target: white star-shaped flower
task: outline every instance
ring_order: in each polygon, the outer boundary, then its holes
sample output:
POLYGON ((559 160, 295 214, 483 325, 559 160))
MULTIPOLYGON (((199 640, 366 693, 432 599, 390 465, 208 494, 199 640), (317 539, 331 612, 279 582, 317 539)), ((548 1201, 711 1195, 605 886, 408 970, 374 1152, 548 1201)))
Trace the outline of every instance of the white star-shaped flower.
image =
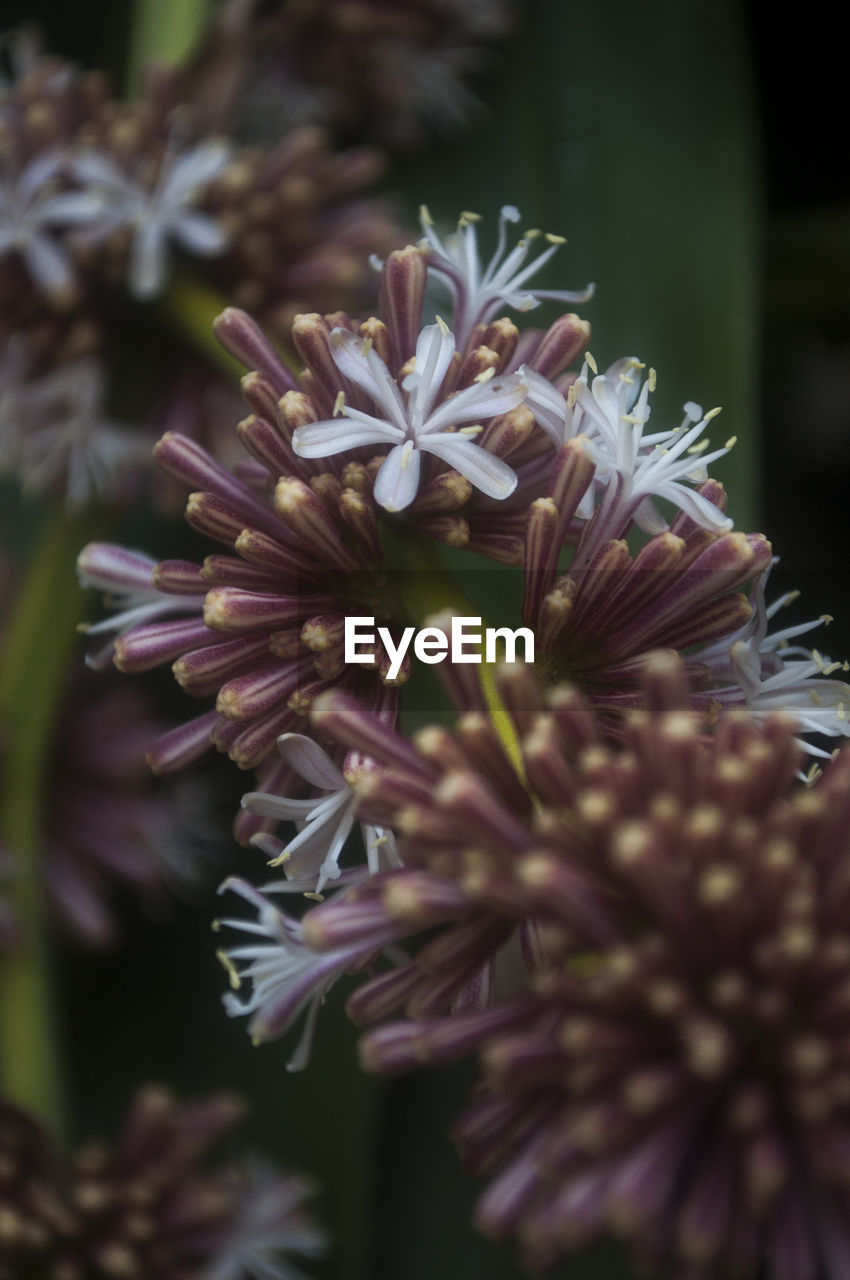
MULTIPOLYGON (((617 508, 618 520, 610 510, 611 527, 633 521, 651 535, 667 529, 667 523, 656 506, 654 498, 666 499, 701 526, 721 533, 729 530, 733 523, 721 510, 682 481, 694 484, 705 479, 707 465, 728 452, 734 441, 704 456, 697 441, 718 410, 703 414, 698 404, 685 404, 685 417, 679 428, 649 435, 644 431, 650 415, 649 396, 656 384, 653 369, 642 383, 638 373, 645 365, 629 356, 590 380, 591 360, 587 360, 567 399, 537 372, 524 366, 519 373, 528 386, 527 404, 556 447, 582 433, 588 439, 587 449, 597 468, 595 481, 606 489, 603 499, 610 508, 617 508)), ((578 512, 588 518, 593 509, 593 493, 591 489, 578 512)), ((617 538, 621 529, 606 534, 617 538)))
POLYGON ((153 441, 140 432, 110 421, 104 413, 105 377, 103 368, 94 358, 84 358, 55 369, 41 377, 20 386, 15 397, 18 431, 14 462, 25 491, 40 493, 60 488, 69 509, 81 509, 97 497, 107 499, 114 496, 126 472, 149 463, 153 441))
MULTIPOLYGON (((186 595, 164 592, 156 586, 153 575, 158 562, 144 554, 114 544, 89 543, 77 558, 78 577, 82 588, 94 588, 104 593, 106 603, 117 611, 96 624, 85 624, 81 629, 88 635, 123 635, 126 631, 178 615, 202 617, 203 594, 186 595)), ((114 642, 111 638, 105 647, 86 658, 87 665, 95 670, 104 670, 111 664, 114 650, 114 642)))
POLYGON ((249 1032, 257 1043, 281 1036, 306 1012, 306 1021, 298 1046, 287 1064, 289 1071, 301 1070, 308 1061, 319 1010, 326 994, 339 976, 364 955, 363 944, 321 953, 314 951, 303 941, 301 924, 285 915, 251 885, 239 878, 229 878, 220 887, 219 892, 233 891, 255 907, 257 920, 230 918, 216 921, 215 928, 234 928, 249 935, 253 940, 243 945, 220 950, 218 956, 228 973, 232 990, 222 997, 226 1012, 231 1016, 249 1015, 249 1032), (244 1000, 237 995, 244 981, 252 984, 250 993, 244 1000))
POLYGON ((65 295, 73 286, 73 271, 67 254, 53 233, 57 228, 89 225, 104 213, 104 199, 102 194, 89 190, 62 190, 58 181, 66 171, 67 155, 62 149, 54 149, 36 156, 15 175, 0 175, 0 258, 14 252, 19 254, 37 287, 49 296, 65 295))
POLYGON ((132 295, 141 299, 153 297, 162 290, 166 279, 169 241, 173 239, 188 252, 203 257, 215 256, 223 251, 227 243, 226 231, 214 217, 198 211, 195 206, 205 187, 223 170, 230 158, 230 148, 222 141, 210 139, 178 153, 169 148, 152 189, 128 175, 107 155, 93 150, 77 156, 73 162, 73 175, 102 192, 107 200, 106 212, 101 220, 88 231, 87 239, 93 243, 105 238, 121 227, 130 226, 134 231, 130 255, 129 282, 132 295))
MULTIPOLYGON (((290 733, 278 738, 278 748, 282 757, 305 781, 324 794, 310 798, 290 798, 264 792, 247 793, 242 800, 242 805, 256 815, 283 821, 294 821, 300 829, 298 835, 279 852, 261 837, 254 837, 253 844, 276 853, 272 865, 284 866, 288 882, 263 885, 263 892, 306 891, 320 894, 328 880, 338 881, 340 874, 339 859, 354 824, 356 815, 356 795, 343 774, 328 754, 315 742, 305 735, 290 733)), ((369 872, 374 873, 383 867, 400 865, 391 834, 364 824, 363 834, 369 872)))
POLYGON ((375 479, 374 496, 377 503, 392 512, 404 510, 415 498, 418 492, 422 452, 432 453, 469 480, 472 485, 493 499, 505 499, 516 487, 517 475, 505 462, 473 442, 483 421, 516 407, 525 398, 526 388, 516 375, 497 377, 488 371, 458 393, 440 400, 440 391, 456 348, 454 337, 443 322, 423 328, 418 338, 413 371, 407 374, 400 387, 368 341, 341 327, 331 331, 329 342, 330 353, 342 376, 372 399, 376 413, 368 413, 341 402, 338 417, 298 427, 293 434, 293 448, 300 457, 323 458, 367 445, 391 445, 375 479))
POLYGON ((528 231, 510 251, 507 246, 507 225, 519 223, 521 214, 514 205, 504 205, 500 212, 497 248, 489 262, 483 267, 479 254, 476 225, 480 220, 479 215, 467 212, 461 215, 455 233, 443 239, 437 234, 429 210, 423 205, 420 211, 420 220, 424 236, 419 245, 428 252, 428 269, 448 285, 453 298, 455 328, 462 347, 477 324, 486 323, 505 305, 522 312, 533 309, 543 300, 555 300, 563 303, 578 304, 588 301, 593 296, 593 284, 583 291, 527 289, 527 285, 565 242, 562 237, 549 234, 545 236, 547 247, 530 262, 526 262, 531 246, 539 237, 539 231, 528 231))

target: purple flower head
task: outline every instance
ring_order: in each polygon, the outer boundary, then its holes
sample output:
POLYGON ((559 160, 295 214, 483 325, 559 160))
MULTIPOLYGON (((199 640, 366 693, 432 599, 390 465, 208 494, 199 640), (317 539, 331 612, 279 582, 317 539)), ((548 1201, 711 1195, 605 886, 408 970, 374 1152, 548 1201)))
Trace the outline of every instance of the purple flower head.
POLYGON ((115 1143, 92 1142, 78 1149, 65 1168, 37 1121, 0 1100, 0 1275, 5 1280, 43 1273, 58 1276, 144 1276, 148 1280, 294 1280, 302 1274, 293 1259, 320 1256, 326 1243, 304 1202, 313 1189, 299 1177, 279 1174, 254 1162, 244 1166, 204 1167, 208 1149, 234 1124, 242 1108, 234 1098, 222 1095, 180 1104, 164 1089, 150 1086, 136 1094, 115 1143))
POLYGON ((673 658, 658 657, 645 669, 645 709, 626 714, 617 742, 586 700, 563 685, 542 702, 527 671, 506 668, 498 684, 505 717, 502 748, 490 718, 468 711, 454 730, 427 730, 411 746, 336 694, 315 708, 321 732, 384 763, 359 786, 361 815, 396 827, 403 865, 308 912, 301 936, 317 949, 388 947, 389 963, 365 980, 348 1002, 351 1014, 367 1026, 361 1058, 372 1069, 395 1072, 480 1052, 482 1084, 454 1132, 465 1161, 489 1183, 477 1210, 478 1225, 491 1235, 518 1236, 530 1265, 547 1265, 605 1230, 623 1234, 654 1269, 712 1280, 759 1271, 779 1280, 789 1257, 802 1260, 803 1274, 840 1280, 850 1248, 845 1162, 849 957, 846 936, 850 755, 839 754, 812 785, 801 784, 794 724, 783 717, 752 718, 744 709, 713 716, 689 709, 684 671, 673 658))

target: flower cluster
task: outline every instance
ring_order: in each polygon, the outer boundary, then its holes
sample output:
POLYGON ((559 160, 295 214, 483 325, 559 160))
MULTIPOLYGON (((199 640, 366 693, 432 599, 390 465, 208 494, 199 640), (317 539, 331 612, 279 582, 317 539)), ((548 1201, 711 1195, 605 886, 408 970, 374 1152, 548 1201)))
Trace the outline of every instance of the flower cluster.
POLYGON ((349 998, 350 1014, 367 1027, 361 1058, 370 1069, 397 1072, 478 1052, 482 1082, 454 1132, 464 1161, 489 1183, 477 1210, 478 1226, 496 1236, 518 1235, 529 1264, 546 1265, 606 1229, 622 1234, 659 1273, 699 1277, 817 1275, 840 1280, 848 1258, 846 1181, 848 977, 846 930, 850 757, 845 749, 810 786, 798 781, 800 754, 789 719, 725 711, 716 722, 687 709, 684 673, 674 659, 659 656, 648 668, 648 707, 626 715, 618 743, 576 689, 561 685, 542 701, 526 672, 506 669, 500 682, 503 744, 490 717, 467 711, 454 730, 424 729, 411 744, 386 732, 337 694, 316 708, 317 728, 350 748, 368 749, 383 767, 356 782, 362 816, 396 827, 403 868, 381 873, 308 913, 301 932, 327 966, 388 956, 349 998), (397 953, 419 937, 414 953, 397 953))
POLYGON ((91 1143, 79 1149, 65 1173, 38 1122, 0 1099, 0 1278, 14 1280, 32 1274, 96 1280, 119 1276, 144 1276, 150 1280, 248 1280, 289 1280, 298 1275, 290 1255, 311 1258, 324 1252, 324 1237, 303 1207, 311 1189, 300 1179, 257 1169, 232 1167, 210 1172, 200 1167, 207 1150, 234 1122, 241 1108, 225 1095, 180 1105, 161 1089, 147 1088, 135 1097, 115 1146, 91 1143))
POLYGON ((434 130, 464 124, 478 104, 465 81, 492 58, 490 46, 504 38, 511 26, 512 0, 400 0, 324 0, 308 6, 291 0, 260 4, 253 0, 226 0, 187 72, 185 88, 206 118, 219 124, 234 117, 250 135, 265 137, 302 122, 332 124, 346 133, 364 132, 394 146, 415 143, 434 130))
POLYGON ((0 95, 0 468, 17 475, 28 491, 64 496, 71 507, 82 507, 98 497, 120 499, 148 456, 153 439, 110 418, 106 365, 115 362, 114 314, 123 294, 138 304, 162 296, 172 283, 175 252, 183 259, 182 288, 198 278, 253 307, 277 334, 286 332, 296 312, 342 299, 354 305, 370 296, 369 251, 384 252, 399 240, 385 205, 361 196, 381 168, 379 154, 360 148, 336 154, 319 131, 296 128, 274 146, 247 148, 200 129, 191 109, 152 75, 146 98, 126 104, 111 98, 104 78, 27 51, 12 82, 0 95))
MULTIPOLYGON (((95 629, 116 629, 115 662, 124 671, 141 671, 170 661, 182 687, 198 697, 216 693, 216 707, 153 750, 152 761, 160 772, 179 768, 213 741, 245 769, 267 760, 280 733, 299 732, 312 699, 332 684, 351 687, 393 721, 396 685, 408 678, 410 662, 390 681, 388 653, 376 648, 373 671, 346 669, 343 659, 344 618, 365 609, 391 628, 406 619, 394 586, 383 572, 379 516, 383 510, 406 512, 412 528, 441 541, 515 558, 522 541, 491 508, 528 483, 549 445, 522 404, 527 389, 516 367, 517 331, 510 321, 490 321, 498 295, 475 307, 477 321, 460 348, 444 323, 421 325, 430 256, 425 249, 412 247, 391 253, 382 270, 382 316, 358 325, 347 317, 299 316, 291 337, 307 368, 296 381, 248 316, 230 308, 218 319, 217 332, 223 344, 253 370, 242 383, 252 413, 239 425, 239 436, 253 459, 232 475, 192 440, 168 432, 155 449, 160 466, 192 489, 186 513, 190 525, 223 544, 230 554, 210 555, 201 567, 181 562, 152 563, 116 548, 92 545, 79 557, 82 582, 124 597, 128 607, 95 629), (470 504, 473 487, 490 499, 491 507, 470 504)), ((586 339, 587 326, 568 315, 525 343, 527 361, 556 375, 586 339)), ((522 529, 526 507, 513 508, 513 529, 522 529)), ((502 279, 499 289, 510 294, 510 280, 502 279)))
MULTIPOLYGON (((815 866, 805 814, 825 811, 846 785, 846 756, 805 791, 800 753, 828 754, 807 735, 847 736, 850 690, 827 661, 792 642, 815 623, 771 632, 764 586, 774 560, 766 538, 734 529, 723 488, 707 471, 735 442, 711 450, 703 435, 718 413, 687 402, 680 424, 648 431, 656 371, 627 356, 600 373, 587 349, 589 326, 570 311, 544 329, 519 329, 514 319, 548 301, 576 303, 589 295, 534 289, 533 278, 559 248, 559 237, 507 243, 518 211, 504 207, 494 257, 482 265, 472 213, 444 238, 423 210, 421 243, 390 253, 381 265, 380 313, 361 322, 347 313, 298 315, 291 333, 303 369, 292 373, 247 314, 228 308, 216 323, 220 341, 251 370, 242 382, 251 413, 237 429, 251 459, 228 470, 192 441, 169 432, 155 450, 162 466, 191 489, 186 519, 225 548, 198 565, 92 543, 79 558, 82 583, 105 590, 119 611, 90 629, 116 636, 92 661, 138 672, 169 661, 181 686, 216 706, 159 742, 148 758, 163 773, 184 766, 212 744, 261 776, 235 826, 279 874, 258 888, 240 876, 222 885, 252 910, 222 920, 227 1013, 246 1016, 255 1042, 281 1036, 305 1017, 290 1069, 305 1065, 321 1002, 343 974, 367 974, 348 1002, 352 1017, 370 1026, 361 1050, 367 1067, 392 1072, 481 1052, 482 1094, 457 1131, 469 1165, 494 1180, 479 1213, 486 1230, 521 1236, 530 1260, 543 1263, 614 1222, 612 1179, 631 1166, 658 1198, 634 1210, 638 1251, 655 1262, 681 1258, 699 1280, 739 1273, 773 1244, 773 1223, 803 1219, 799 1237, 820 1240, 808 1203, 827 1181, 817 1154, 783 1184, 785 1199, 736 1206, 743 1159, 731 1138, 705 1166, 694 1155, 739 1091, 754 1087, 765 1102, 750 1128, 791 1164, 812 1136, 791 1085, 766 1070, 786 1045, 838 1036, 823 1061, 839 1061, 840 1032, 799 1014, 797 980, 769 948, 797 911, 814 938, 822 932, 821 906, 836 896, 843 809, 815 866), (394 727, 410 665, 395 674, 382 641, 365 666, 345 663, 345 619, 371 614, 390 637, 434 608, 397 564, 421 565, 436 543, 467 548, 524 572, 523 621, 535 640, 535 665, 481 670, 448 663, 440 670, 462 716, 455 731, 429 727, 409 742, 394 727), (650 1021, 659 1011, 629 1006, 655 973, 669 986, 686 958, 681 1001, 662 1013, 666 1037, 650 1021), (801 867, 762 890, 760 852, 773 838, 801 867), (784 981, 791 992, 755 1049, 743 1028, 784 981), (584 1058, 557 1030, 583 1019, 602 1028, 584 1058), (743 983, 740 1008, 715 1007, 712 983, 730 972, 743 983), (608 976, 625 955, 639 977, 607 1007, 608 976), (619 1093, 623 1052, 635 1057, 636 1121, 619 1093), (449 295, 445 318, 428 313, 428 284, 449 295), (690 1222, 716 1213, 693 1245, 690 1222), (717 915, 738 893, 742 915, 717 915), (296 823, 294 838, 276 833, 277 823, 296 823), (277 904, 307 898, 301 914, 277 904), (651 1160, 670 1166, 662 1186, 651 1160), (711 1198, 722 1182, 723 1216, 711 1198)), ((435 630, 449 630, 451 609, 428 618, 435 630)))

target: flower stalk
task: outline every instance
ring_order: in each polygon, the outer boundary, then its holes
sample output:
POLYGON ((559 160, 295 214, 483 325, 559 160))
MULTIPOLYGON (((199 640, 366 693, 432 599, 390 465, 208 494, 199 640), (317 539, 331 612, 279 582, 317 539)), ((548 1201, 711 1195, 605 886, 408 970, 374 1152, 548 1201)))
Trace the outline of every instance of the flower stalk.
POLYGON ((0 962, 0 1092, 11 1101, 32 1111, 56 1131, 62 1128, 62 1093, 60 1061, 53 1015, 49 947, 46 933, 40 850, 46 799, 44 780, 62 687, 74 646, 75 627, 83 601, 73 573, 74 556, 81 538, 92 534, 93 516, 70 518, 58 509, 48 518, 6 630, 0 658, 0 721, 4 735, 0 837, 13 854, 15 871, 7 890, 21 934, 20 945, 0 962))
POLYGON ((136 0, 133 9, 132 33, 128 57, 126 80, 130 92, 136 94, 140 89, 142 76, 147 65, 153 61, 177 64, 183 61, 193 50, 204 28, 209 8, 209 0, 136 0))
MULTIPOLYGON (((386 545, 389 563, 398 571, 399 593, 404 610, 410 618, 420 624, 430 616, 448 611, 463 615, 475 615, 475 608, 446 569, 445 562, 437 546, 422 539, 395 535, 386 545)), ((495 664, 486 661, 482 655, 479 672, 482 691, 493 726, 505 749, 507 756, 523 783, 525 778, 518 736, 494 677, 495 664)))

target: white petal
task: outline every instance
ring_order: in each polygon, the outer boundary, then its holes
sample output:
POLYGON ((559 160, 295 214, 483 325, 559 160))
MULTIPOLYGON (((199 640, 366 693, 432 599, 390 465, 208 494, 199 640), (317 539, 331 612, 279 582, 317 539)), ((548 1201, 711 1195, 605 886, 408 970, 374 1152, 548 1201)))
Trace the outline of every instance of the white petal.
POLYGON ((165 230, 160 219, 155 216, 149 216, 142 220, 133 239, 130 257, 129 279, 130 289, 134 297, 141 299, 150 299, 160 292, 165 282, 166 262, 165 230))
POLYGON ((296 455, 307 458, 323 458, 348 450, 371 444, 393 444, 397 442, 401 433, 397 427, 378 419, 370 419, 365 423, 353 420, 347 416, 297 427, 292 436, 292 445, 296 455))
POLYGON ((392 512, 404 510, 414 499, 418 491, 421 459, 419 452, 408 441, 393 448, 383 463, 376 478, 373 493, 375 501, 387 510, 392 512))
POLYGON ((229 238, 223 227, 211 216, 202 213, 186 211, 173 222, 173 232, 175 239, 189 252, 201 257, 210 257, 218 255, 226 248, 229 238))
POLYGON ((70 167, 72 175, 79 181, 116 188, 124 192, 137 193, 138 189, 108 156, 98 151, 87 151, 79 154, 71 160, 70 167))
POLYGON ((439 432, 452 425, 490 418, 513 408, 522 402, 526 395, 526 387, 515 374, 508 377, 497 377, 481 383, 476 383, 443 402, 431 417, 423 424, 422 433, 439 432))
POLYGON ((17 184, 20 195, 26 202, 30 202, 42 187, 57 175, 64 166, 67 159, 66 153, 58 148, 39 155, 33 160, 21 171, 17 184))
POLYGON ((535 416, 537 422, 547 434, 557 448, 574 434, 572 430, 572 413, 565 398, 547 379, 531 368, 523 366, 517 374, 527 389, 527 395, 525 403, 535 416))
POLYGON ((398 428, 407 432, 407 410, 398 386, 380 356, 358 335, 341 327, 333 329, 329 338, 329 351, 340 373, 368 396, 398 428))
POLYGON ((258 816, 275 819, 279 821, 306 821, 315 810, 320 802, 316 797, 295 799, 264 792, 251 792, 242 796, 241 803, 243 808, 258 816))
POLYGON ((309 783, 323 790, 333 791, 347 787, 344 776, 328 754, 312 739, 303 734, 287 733, 278 738, 277 746, 281 757, 309 783))
POLYGON ((59 225, 80 225, 87 224, 103 214, 107 206, 103 193, 80 191, 59 194, 40 203, 38 210, 39 220, 44 223, 50 222, 59 225))
POLYGON ((436 324, 423 328, 418 336, 414 370, 405 377, 402 386, 410 394, 411 413, 417 415, 416 420, 419 424, 426 418, 438 394, 455 351, 455 340, 450 331, 436 324))
POLYGON ((64 291, 72 285, 73 279, 70 263, 62 249, 47 235, 33 234, 24 247, 23 252, 27 265, 37 285, 48 294, 56 294, 64 291))
POLYGON ((421 441, 421 448, 435 454, 470 481, 480 491, 495 499, 505 499, 515 490, 518 480, 517 474, 505 462, 470 440, 452 433, 424 436, 421 441))
POLYGON ((681 484, 674 482, 657 487, 656 493, 660 497, 666 498, 675 504, 696 523, 703 527, 721 532, 725 532, 733 528, 734 521, 701 494, 681 484))
POLYGON ((227 143, 218 139, 211 139, 184 152, 175 159, 160 186, 158 197, 165 204, 172 204, 191 194, 199 187, 207 184, 220 173, 230 159, 231 151, 227 143))

